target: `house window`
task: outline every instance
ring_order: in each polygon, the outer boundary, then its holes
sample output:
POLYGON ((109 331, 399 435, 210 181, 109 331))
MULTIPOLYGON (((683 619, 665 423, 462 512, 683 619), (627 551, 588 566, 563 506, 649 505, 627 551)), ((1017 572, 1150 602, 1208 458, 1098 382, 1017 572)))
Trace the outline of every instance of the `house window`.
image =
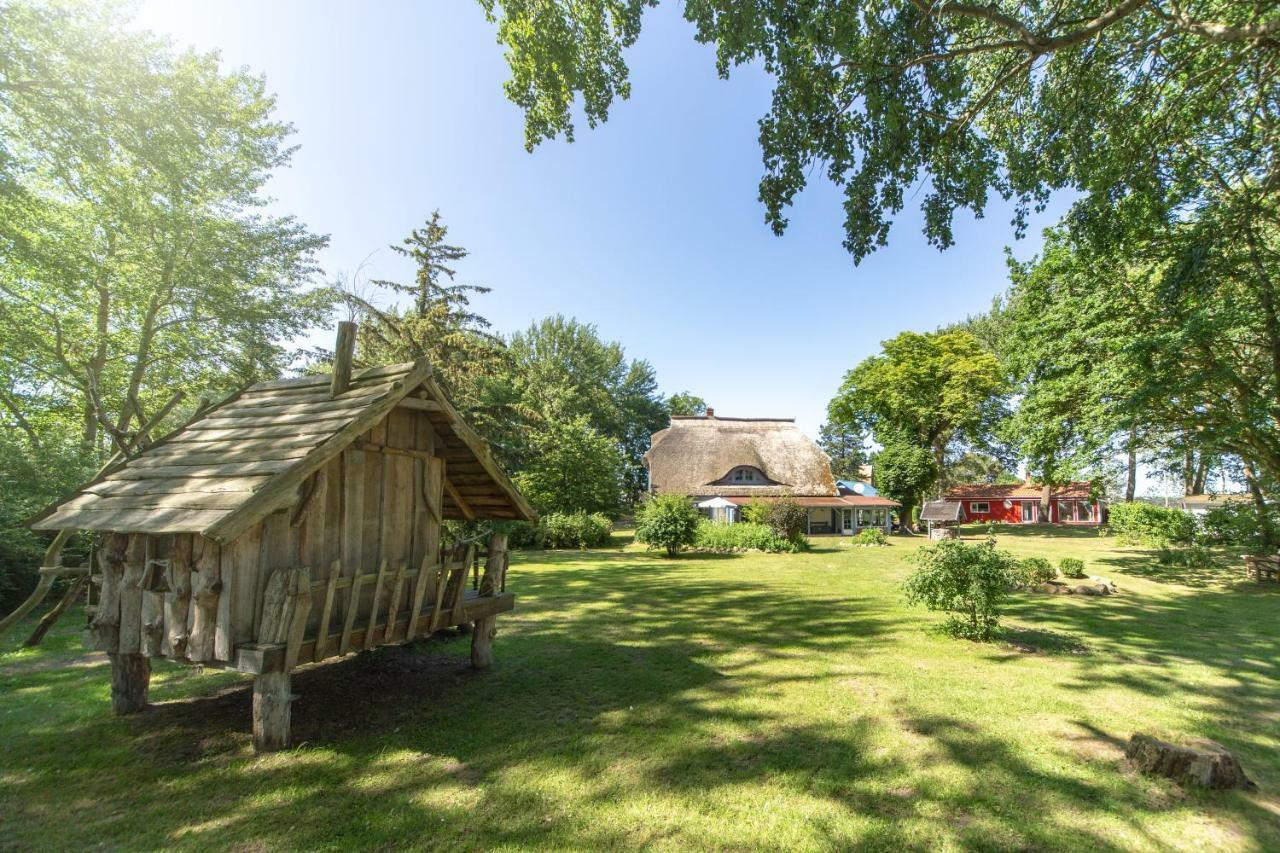
POLYGON ((1059 503, 1060 520, 1065 521, 1076 521, 1087 522, 1092 520, 1092 508, 1090 504, 1084 502, 1068 501, 1063 501, 1059 503))
POLYGON ((731 475, 734 482, 739 482, 754 483, 756 480, 756 473, 755 469, 746 467, 735 468, 731 475))
POLYGON ((969 503, 969 508, 971 512, 982 514, 986 514, 990 512, 989 502, 985 501, 975 501, 969 503))

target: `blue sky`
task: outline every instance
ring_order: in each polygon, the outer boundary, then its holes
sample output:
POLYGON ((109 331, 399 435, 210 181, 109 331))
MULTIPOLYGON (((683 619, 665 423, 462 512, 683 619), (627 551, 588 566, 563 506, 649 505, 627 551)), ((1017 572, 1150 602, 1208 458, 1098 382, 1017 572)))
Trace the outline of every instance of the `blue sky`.
POLYGON ((928 330, 984 309, 1005 284, 1004 246, 1026 259, 1039 247, 1039 231, 1064 210, 1063 201, 1035 221, 1027 239, 1014 242, 1009 207, 992 204, 984 218, 958 217, 955 248, 940 253, 926 243, 915 208, 902 211, 887 247, 856 267, 842 248, 840 194, 818 175, 790 214, 791 227, 780 239, 767 230, 756 194, 761 171, 756 122, 768 110, 771 82, 758 68, 738 69, 727 82, 715 74, 712 49, 696 44, 675 3, 648 15, 643 34, 627 58, 632 72, 633 98, 614 107, 610 122, 594 130, 579 126, 576 143, 546 142, 531 155, 524 150, 522 115, 502 94, 507 69, 491 24, 472 2, 197 2, 154 0, 139 5, 138 25, 169 36, 176 46, 220 50, 225 63, 262 73, 278 99, 278 115, 297 126, 295 163, 271 182, 277 209, 295 214, 332 241, 320 260, 327 272, 354 271, 367 256, 370 277, 409 277, 407 265, 387 249, 439 207, 455 242, 471 250, 459 278, 493 287, 475 306, 506 333, 554 312, 584 320, 655 366, 664 393, 690 389, 727 416, 794 416, 814 436, 844 372, 902 329, 928 330))

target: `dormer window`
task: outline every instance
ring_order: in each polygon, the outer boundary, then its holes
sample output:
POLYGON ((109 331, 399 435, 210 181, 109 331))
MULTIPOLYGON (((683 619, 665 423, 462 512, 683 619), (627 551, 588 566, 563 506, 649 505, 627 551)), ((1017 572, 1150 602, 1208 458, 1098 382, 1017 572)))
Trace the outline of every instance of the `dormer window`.
POLYGON ((743 466, 734 469, 731 473, 731 480, 736 483, 753 483, 757 482, 756 469, 743 466))

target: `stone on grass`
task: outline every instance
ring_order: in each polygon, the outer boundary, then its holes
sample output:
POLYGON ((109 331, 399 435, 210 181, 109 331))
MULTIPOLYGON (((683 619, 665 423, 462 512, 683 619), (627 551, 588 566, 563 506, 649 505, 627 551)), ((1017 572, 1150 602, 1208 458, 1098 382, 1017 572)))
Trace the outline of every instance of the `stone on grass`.
POLYGON ((1257 787, 1245 774, 1237 759, 1218 743, 1207 740, 1195 740, 1186 745, 1177 745, 1144 733, 1136 733, 1131 738, 1125 750, 1126 757, 1130 764, 1143 773, 1166 776, 1184 785, 1215 789, 1241 788, 1252 790, 1257 787))

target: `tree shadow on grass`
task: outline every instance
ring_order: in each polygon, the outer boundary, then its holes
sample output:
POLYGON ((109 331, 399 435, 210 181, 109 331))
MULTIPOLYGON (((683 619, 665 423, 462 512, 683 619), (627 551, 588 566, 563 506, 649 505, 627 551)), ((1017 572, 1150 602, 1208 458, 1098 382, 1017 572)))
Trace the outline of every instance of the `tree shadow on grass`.
POLYGON ((1227 588, 1243 593, 1256 592, 1260 593, 1280 591, 1280 583, 1260 584, 1247 577, 1242 559, 1236 555, 1221 553, 1215 554, 1212 562, 1206 565, 1190 565, 1174 563, 1162 563, 1154 550, 1113 553, 1096 561, 1099 565, 1108 566, 1127 575, 1139 577, 1158 583, 1171 584, 1203 589, 1212 587, 1227 588))
MULTIPOLYGON (((293 732, 299 748, 279 756, 254 760, 249 744, 250 690, 247 681, 203 686, 179 671, 159 666, 154 707, 132 718, 114 719, 106 708, 106 664, 77 674, 78 702, 99 712, 65 714, 56 725, 14 728, 5 748, 40 771, 8 779, 0 804, 16 817, 17 838, 58 811, 50 797, 49 774, 64 774, 57 797, 95 805, 62 835, 66 844, 140 846, 255 844, 274 847, 418 845, 435 846, 641 846, 650 840, 643 823, 584 826, 540 780, 555 779, 572 789, 568 799, 644 798, 647 787, 600 782, 615 761, 679 752, 687 738, 699 742, 717 727, 750 727, 762 722, 759 712, 738 710, 729 699, 789 679, 734 662, 713 666, 706 660, 718 649, 748 650, 755 663, 776 656, 811 655, 834 645, 871 647, 895 626, 888 614, 748 582, 726 585, 680 575, 677 567, 607 553, 590 557, 607 568, 590 582, 578 584, 582 570, 547 566, 521 576, 527 598, 514 615, 499 620, 496 667, 483 673, 469 669, 463 637, 449 637, 302 668, 294 673, 293 732), (627 583, 607 584, 611 558, 627 583), (103 766, 128 767, 126 785, 103 766)), ((26 688, 51 691, 67 675, 57 670, 21 675, 26 688)))

